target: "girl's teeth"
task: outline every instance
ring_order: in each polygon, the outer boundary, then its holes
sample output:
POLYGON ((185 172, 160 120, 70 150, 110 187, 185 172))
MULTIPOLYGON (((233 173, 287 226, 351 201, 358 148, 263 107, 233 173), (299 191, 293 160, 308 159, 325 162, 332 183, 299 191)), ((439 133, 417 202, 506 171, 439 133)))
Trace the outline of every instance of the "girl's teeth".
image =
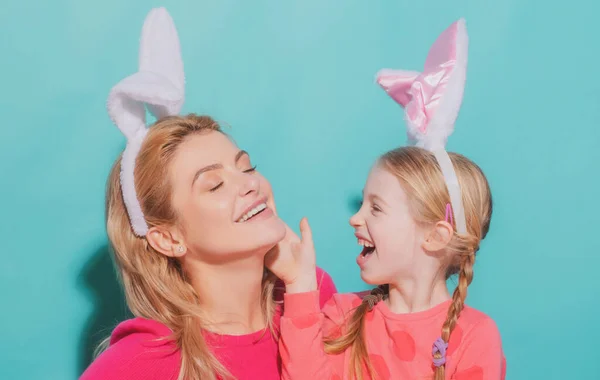
POLYGON ((374 245, 370 243, 365 240, 361 239, 358 239, 358 244, 362 246, 370 248, 374 248, 374 245))

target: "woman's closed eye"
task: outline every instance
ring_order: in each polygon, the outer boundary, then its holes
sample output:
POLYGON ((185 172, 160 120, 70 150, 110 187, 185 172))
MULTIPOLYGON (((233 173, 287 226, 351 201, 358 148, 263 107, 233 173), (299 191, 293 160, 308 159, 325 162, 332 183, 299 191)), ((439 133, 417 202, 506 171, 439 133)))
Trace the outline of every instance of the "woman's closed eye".
POLYGON ((248 169, 244 170, 244 173, 251 173, 256 172, 257 165, 256 167, 256 165, 248 169))
MULTIPOLYGON (((223 187, 224 183, 224 181, 220 181, 216 184, 209 188, 210 193, 211 192, 215 192, 222 187, 223 187)), ((254 166, 247 169, 242 172, 250 174, 256 172, 256 166, 254 166)))
MULTIPOLYGON (((221 188, 224 184, 224 181, 220 181, 220 182, 209 189, 210 192, 214 192, 221 188)), ((257 165, 256 167, 256 165, 252 167, 243 171, 244 173, 248 173, 248 174, 256 172, 257 165)))
POLYGON ((209 189, 210 192, 214 192, 220 188, 224 185, 224 183, 222 180, 220 183, 216 185, 209 189))

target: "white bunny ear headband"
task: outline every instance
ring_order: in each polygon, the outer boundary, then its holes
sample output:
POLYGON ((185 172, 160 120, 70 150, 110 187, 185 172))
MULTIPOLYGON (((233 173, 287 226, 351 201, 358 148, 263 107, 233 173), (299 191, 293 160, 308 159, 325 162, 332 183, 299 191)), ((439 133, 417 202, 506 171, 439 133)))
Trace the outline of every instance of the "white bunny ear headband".
POLYGON ((460 19, 447 28, 436 40, 428 53, 422 73, 402 70, 381 70, 377 75, 377 81, 388 94, 404 108, 408 131, 409 143, 426 149, 433 152, 441 168, 451 200, 451 210, 447 210, 447 218, 453 211, 457 232, 462 234, 466 233, 466 222, 460 187, 454 168, 445 147, 448 137, 452 134, 462 101, 466 76, 468 45, 468 37, 464 19, 460 19))
POLYGON ((124 201, 134 233, 138 236, 145 236, 149 230, 136 194, 134 179, 135 161, 147 132, 146 119, 146 107, 157 118, 179 114, 184 101, 184 74, 178 35, 172 19, 164 7, 151 10, 144 22, 140 43, 138 72, 125 78, 113 87, 108 98, 107 108, 111 118, 127 139, 127 144, 122 156, 120 178, 124 201))

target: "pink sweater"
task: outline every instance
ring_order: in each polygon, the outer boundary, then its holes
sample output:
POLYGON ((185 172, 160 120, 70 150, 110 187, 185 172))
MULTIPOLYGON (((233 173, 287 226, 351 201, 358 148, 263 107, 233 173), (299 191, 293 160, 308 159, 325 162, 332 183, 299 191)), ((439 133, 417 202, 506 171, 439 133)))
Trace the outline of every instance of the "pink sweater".
MULTIPOLYGON (((280 352, 282 363, 282 379, 291 380, 336 380, 349 379, 349 367, 350 349, 339 355, 324 354, 323 337, 339 335, 346 325, 345 320, 362 301, 357 294, 335 294, 321 310, 316 292, 285 295, 285 309, 281 322, 280 352)), ((440 336, 450 300, 423 312, 404 314, 393 314, 384 302, 379 302, 366 318, 365 333, 368 354, 379 380, 406 379, 433 379, 432 344, 440 336)), ((499 332, 493 320, 481 312, 469 307, 465 307, 451 336, 447 352, 446 379, 459 380, 504 380, 506 368, 499 332)), ((369 377, 365 371, 365 378, 369 377)))
MULTIPOLYGON (((136 318, 120 323, 111 334, 110 347, 96 359, 82 375, 80 380, 177 380, 180 369, 180 354, 173 342, 166 340, 156 340, 170 335, 171 331, 168 327, 158 322, 141 318, 136 318)), ((204 334, 214 353, 237 380, 279 380, 281 372, 277 342, 269 331, 265 332, 261 330, 255 333, 239 336, 219 335, 206 332, 204 334)), ((322 306, 336 291, 335 285, 327 273, 318 268, 316 269, 321 291, 314 296, 319 299, 322 306)), ((274 324, 278 327, 283 308, 279 308, 275 317, 274 324)))

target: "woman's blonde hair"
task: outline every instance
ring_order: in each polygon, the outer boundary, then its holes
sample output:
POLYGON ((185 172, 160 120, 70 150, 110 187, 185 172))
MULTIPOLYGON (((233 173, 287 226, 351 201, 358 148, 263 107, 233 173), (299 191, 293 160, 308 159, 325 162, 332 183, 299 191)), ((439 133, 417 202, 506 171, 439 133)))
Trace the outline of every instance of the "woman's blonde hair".
MULTIPOLYGON (((443 264, 445 279, 457 273, 458 281, 441 333, 441 338, 447 343, 463 308, 467 294, 467 289, 473 278, 473 267, 480 242, 486 235, 489 229, 492 212, 492 197, 486 177, 477 165, 464 156, 454 153, 449 154, 460 184, 467 225, 467 233, 461 236, 455 232, 446 249, 448 259, 443 264)), ((379 159, 379 165, 397 177, 408 196, 412 215, 417 223, 431 225, 445 218, 446 205, 451 201, 437 160, 431 152, 415 147, 402 147, 386 153, 379 159)), ((374 289, 353 312, 342 336, 329 338, 325 342, 326 352, 337 355, 351 348, 350 365, 350 372, 357 379, 362 380, 365 366, 372 379, 377 377, 369 360, 364 337, 365 316, 372 309, 373 305, 385 297, 388 289, 385 285, 374 289)), ((434 380, 445 380, 445 366, 436 367, 434 380)))
MULTIPOLYGON (((197 295, 179 261, 175 258, 168 257, 156 251, 145 238, 136 237, 133 232, 121 192, 120 175, 120 158, 114 164, 107 183, 106 206, 107 230, 116 264, 124 289, 128 306, 134 315, 163 323, 173 331, 172 337, 181 354, 181 367, 178 379, 200 379, 214 380, 218 377, 231 378, 226 368, 217 360, 203 337, 202 329, 205 325, 197 295)), ((157 121, 149 130, 136 160, 134 175, 136 193, 148 226, 173 225, 177 220, 177 215, 171 204, 171 186, 168 173, 170 164, 179 145, 189 136, 213 131, 223 133, 218 123, 209 117, 191 114, 186 116, 167 117, 157 121)), ((265 269, 262 297, 262 305, 268 328, 273 329, 272 321, 274 311, 273 290, 276 278, 265 269)))

